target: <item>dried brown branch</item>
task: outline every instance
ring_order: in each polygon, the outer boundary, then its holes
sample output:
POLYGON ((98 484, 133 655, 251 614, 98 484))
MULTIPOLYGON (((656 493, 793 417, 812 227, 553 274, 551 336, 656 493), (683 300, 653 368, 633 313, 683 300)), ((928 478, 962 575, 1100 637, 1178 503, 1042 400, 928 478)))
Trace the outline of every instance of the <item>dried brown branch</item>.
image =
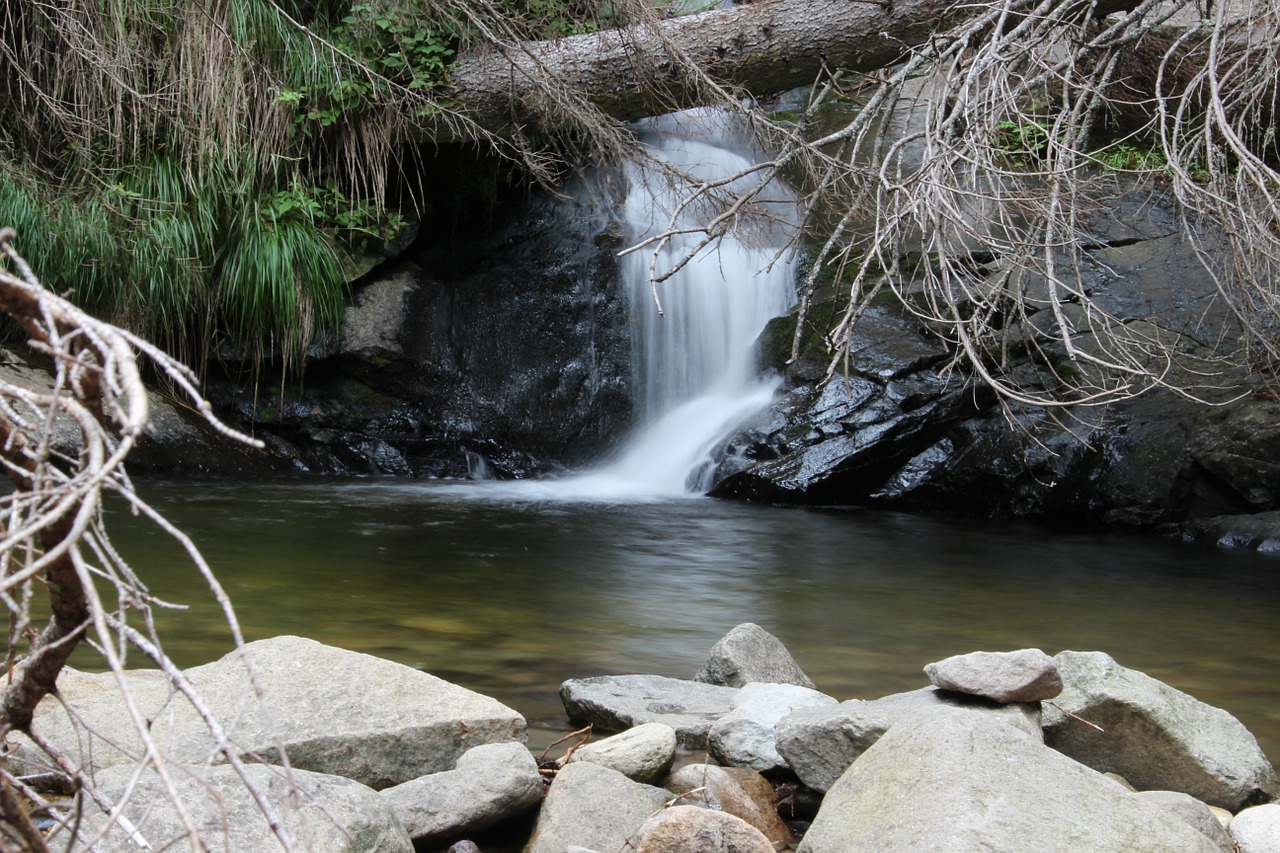
MULTIPOLYGON (((139 765, 154 768, 183 822, 194 849, 204 849, 199 825, 180 801, 162 747, 150 737, 150 723, 134 701, 125 676, 125 649, 135 649, 160 668, 181 698, 190 704, 208 726, 219 754, 237 771, 285 851, 295 846, 276 809, 246 775, 239 751, 183 674, 164 653, 155 636, 149 608, 156 602, 113 547, 100 521, 103 497, 115 494, 176 538, 188 553, 227 616, 237 646, 244 644, 229 600, 193 544, 136 495, 122 465, 148 420, 148 398, 137 364, 138 353, 147 354, 159 372, 191 396, 198 410, 225 434, 259 447, 261 443, 215 422, 188 369, 130 333, 94 319, 62 298, 45 290, 15 248, 12 228, 0 231, 0 251, 10 268, 0 267, 0 303, 29 335, 31 346, 51 358, 54 374, 52 390, 43 393, 0 380, 0 461, 15 487, 0 503, 0 566, 0 593, 10 612, 9 659, 15 662, 0 695, 0 739, 21 731, 47 758, 50 766, 92 797, 101 809, 132 835, 138 834, 121 815, 121 803, 109 803, 96 792, 90 774, 42 738, 34 725, 40 700, 56 694, 59 675, 80 640, 91 637, 116 681, 143 748, 135 757, 139 765), (35 589, 44 587, 52 617, 39 633, 30 630, 35 589), (79 449, 69 453, 56 450, 52 437, 55 426, 73 426, 79 449), (145 632, 129 622, 130 613, 147 626, 145 632), (105 599, 99 584, 116 600, 105 599)), ((0 767, 0 809, 20 837, 21 849, 42 850, 17 811, 33 794, 0 767)), ((250 683, 259 699, 251 662, 246 661, 250 683)))

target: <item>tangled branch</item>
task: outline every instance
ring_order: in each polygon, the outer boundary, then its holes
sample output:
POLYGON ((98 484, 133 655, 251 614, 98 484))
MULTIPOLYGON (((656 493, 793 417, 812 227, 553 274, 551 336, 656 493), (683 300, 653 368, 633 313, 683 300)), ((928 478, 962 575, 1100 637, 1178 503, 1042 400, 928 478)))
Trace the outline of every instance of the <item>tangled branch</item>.
MULTIPOLYGON (((124 675, 127 649, 135 649, 159 667, 207 723, 223 757, 238 770, 286 850, 293 845, 271 805, 244 774, 237 752, 189 683, 164 652, 151 617, 153 607, 171 606, 156 598, 111 544, 102 523, 103 498, 114 494, 174 536, 185 549, 220 602, 238 647, 244 641, 227 597, 191 541, 169 525, 136 494, 123 465, 148 423, 148 400, 137 360, 140 353, 191 399, 209 423, 228 436, 256 446, 261 444, 218 423, 197 391, 193 372, 140 338, 94 318, 44 288, 14 246, 14 229, 0 229, 0 255, 10 266, 0 266, 0 306, 27 334, 31 347, 52 361, 53 383, 44 391, 0 380, 0 461, 14 488, 0 502, 0 594, 9 616, 5 681, 0 697, 0 742, 19 732, 27 736, 49 759, 43 778, 60 779, 69 790, 81 789, 127 830, 116 804, 101 799, 85 771, 39 736, 32 726, 42 699, 57 695, 58 679, 75 648, 90 644, 115 676, 144 749, 139 763, 155 767, 186 827, 194 849, 204 849, 199 828, 179 801, 160 746, 151 737, 149 723, 132 700, 124 675), (37 631, 36 602, 41 586, 47 591, 48 622, 37 631), (75 433, 75 451, 60 450, 54 432, 68 428, 75 433)), ((29 816, 33 811, 59 815, 65 833, 79 832, 71 815, 56 812, 0 753, 0 848, 42 851, 48 847, 29 816)))

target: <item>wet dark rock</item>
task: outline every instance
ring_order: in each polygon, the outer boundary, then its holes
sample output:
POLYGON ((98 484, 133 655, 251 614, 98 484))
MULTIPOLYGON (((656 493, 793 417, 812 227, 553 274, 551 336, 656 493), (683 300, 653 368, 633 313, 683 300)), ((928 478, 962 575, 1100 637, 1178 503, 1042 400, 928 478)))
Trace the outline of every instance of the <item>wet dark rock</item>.
MULTIPOLYGON (((599 457, 625 433, 632 417, 630 315, 614 255, 618 241, 608 210, 570 187, 561 200, 537 193, 505 208, 505 215, 481 236, 442 245, 418 244, 359 284, 345 315, 339 340, 315 349, 302 387, 268 378, 249 386, 228 381, 212 383, 216 404, 259 432, 274 435, 273 444, 293 458, 293 468, 313 472, 431 478, 514 478, 543 475, 599 457)), ((597 188, 596 198, 608 198, 608 190, 597 188)))
POLYGON ((1190 521, 1186 526, 1186 536, 1193 540, 1202 539, 1211 541, 1223 547, 1254 548, 1263 553, 1280 553, 1280 510, 1252 514, 1215 516, 1190 521))
MULTIPOLYGON (((1280 537, 1244 517, 1280 506, 1280 404, 1260 396, 1239 398, 1256 380, 1240 370, 1223 372, 1220 356, 1237 348, 1239 334, 1190 244, 1180 236, 1171 206, 1143 194, 1141 203, 1118 189, 1113 208, 1086 226, 1095 243, 1082 273, 1091 297, 1144 334, 1165 335, 1186 361, 1166 375, 1171 385, 1201 386, 1203 398, 1223 405, 1212 408, 1163 388, 1104 407, 1064 415, 1029 407, 1005 413, 988 391, 957 373, 938 373, 948 354, 944 343, 890 301, 873 304, 856 329, 847 373, 814 390, 825 374, 825 355, 814 341, 806 344, 797 363, 785 365, 795 324, 777 320, 764 337, 765 361, 786 373, 786 394, 769 413, 755 418, 731 444, 752 450, 724 468, 713 495, 781 504, 875 506, 900 510, 1008 516, 1029 516, 1171 530, 1187 524, 1188 535, 1280 552, 1280 537), (1215 527, 1194 520, 1222 516, 1215 527)), ((1010 374, 1031 386, 1044 380, 1035 363, 1011 364, 1010 374)))

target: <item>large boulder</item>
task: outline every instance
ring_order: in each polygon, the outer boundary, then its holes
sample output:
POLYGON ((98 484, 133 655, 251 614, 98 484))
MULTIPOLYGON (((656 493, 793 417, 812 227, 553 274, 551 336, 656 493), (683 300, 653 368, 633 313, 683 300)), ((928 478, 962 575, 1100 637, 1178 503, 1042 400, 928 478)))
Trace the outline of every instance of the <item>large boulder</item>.
POLYGON ((933 685, 941 689, 985 697, 1001 703, 1042 701, 1056 697, 1062 691, 1062 682, 1054 659, 1039 649, 1024 649, 1012 652, 976 652, 954 656, 925 665, 924 670, 933 685))
POLYGON ((741 687, 750 682, 792 684, 812 689, 816 686, 794 660, 781 641, 754 623, 743 623, 734 628, 713 646, 703 667, 694 677, 695 681, 732 687, 741 687))
POLYGON ((762 772, 784 769, 788 766, 786 760, 776 751, 776 724, 797 708, 833 706, 838 700, 817 691, 791 684, 765 684, 752 682, 742 687, 730 711, 714 723, 709 730, 708 749, 717 760, 726 765, 749 768, 762 772))
POLYGON ((602 851, 620 851, 631 834, 669 799, 669 794, 663 790, 633 782, 614 770, 587 762, 569 763, 558 772, 544 801, 531 837, 523 849, 524 853, 562 853, 572 845, 602 851))
POLYGON ((730 710, 738 691, 733 688, 653 675, 621 675, 566 680, 561 686, 560 695, 569 718, 579 724, 589 723, 603 731, 617 733, 645 723, 661 722, 675 730, 680 745, 689 748, 704 748, 711 724, 730 710))
POLYGON ((1229 828, 1232 839, 1239 847, 1240 853, 1280 853, 1280 804, 1265 804, 1242 810, 1232 821, 1229 828))
MULTIPOLYGON (((220 720, 235 752, 274 762, 283 746, 292 767, 344 776, 379 789, 452 768, 465 750, 489 742, 523 741, 526 730, 525 718, 497 701, 404 665, 287 635, 255 642, 214 662, 185 671, 207 708, 220 720), (262 702, 255 702, 242 655, 252 661, 255 682, 262 692, 262 702)), ((119 693, 113 689, 91 695, 73 705, 81 726, 60 711, 42 714, 35 723, 38 732, 77 762, 94 769, 134 763, 141 741, 119 693)), ((137 708, 151 723, 151 736, 175 762, 225 761, 204 721, 182 697, 174 695, 167 682, 153 677, 130 681, 137 708)))
POLYGON ((981 698, 928 688, 871 701, 851 700, 832 706, 801 708, 783 718, 776 727, 777 750, 804 784, 818 791, 827 791, 855 760, 884 735, 900 719, 921 710, 944 707, 1005 722, 1036 739, 1040 738, 1040 705, 1026 703, 1002 704, 981 698))
POLYGON ((1234 853, 1232 841, 1227 829, 1214 813, 1211 807, 1189 795, 1172 791, 1143 791, 1133 793, 1140 800, 1162 808, 1172 816, 1188 824, 1207 837, 1224 853, 1234 853))
POLYGON ((885 853, 1019 851, 1043 853, 1079 853, 1083 851, 1121 851, 1135 853, 1222 853, 1207 837, 1155 806, 1143 802, 1110 780, 1048 748, 1029 735, 988 716, 965 713, 949 708, 937 708, 905 717, 860 757, 829 791, 818 814, 800 846, 799 853, 845 853, 864 850, 885 853))
POLYGON ((501 743, 477 746, 462 755, 454 769, 421 777, 379 792, 414 841, 421 845, 434 845, 463 834, 485 829, 521 814, 539 803, 543 793, 543 785, 537 764, 530 752, 520 743, 501 743))
POLYGON ((1103 652, 1064 652, 1056 656, 1065 687, 1062 693, 1044 712, 1045 743, 1098 771, 1119 773, 1139 789, 1181 791, 1207 803, 1232 810, 1273 798, 1280 789, 1275 772, 1250 732, 1235 718, 1141 672, 1125 668, 1103 652), (1095 724, 1085 726, 1069 713, 1095 724))
POLYGON ((636 853, 773 853, 777 849, 754 827, 731 814, 687 805, 664 809, 646 820, 632 838, 628 848, 636 853))
POLYGON ((614 769, 634 781, 655 785, 667 773, 673 762, 677 746, 676 731, 664 723, 647 723, 594 743, 590 743, 574 751, 569 758, 570 762, 585 761, 614 769))
MULTIPOLYGON (((764 334, 768 363, 785 375, 785 394, 728 442, 744 465, 727 466, 713 494, 776 503, 874 506, 915 511, 1081 519, 1126 526, 1182 525, 1198 517, 1222 516, 1226 528, 1208 534, 1246 543, 1256 536, 1245 516, 1280 507, 1280 402, 1249 392, 1256 383, 1242 357, 1239 328, 1197 253, 1218 239, 1209 229, 1192 241, 1181 235, 1175 199, 1113 177, 1115 195, 1079 223, 1093 246, 1073 267, 1080 285, 1101 308, 1125 319, 1128 332, 1152 340, 1176 341, 1176 362, 1152 364, 1168 386, 1096 409, 1086 424, 1064 423, 1049 410, 1022 407, 1013 426, 989 389, 951 369, 944 340, 891 297, 871 302, 854 329, 843 375, 823 386, 830 355, 813 329, 830 328, 838 319, 824 315, 824 305, 843 304, 834 288, 816 291, 800 340, 800 358, 790 359, 798 316, 777 319, 764 334), (1191 388, 1212 407, 1175 392, 1176 387, 1191 388)), ((1103 346, 1080 306, 1068 305, 1059 317, 1074 328, 1076 346, 1096 352, 1103 346)), ((1005 368, 1005 376, 1034 388, 1044 379, 1044 365, 1016 355, 1005 368)), ((1011 273, 1000 258, 974 255, 975 272, 997 286, 1011 273)), ((1057 332, 1045 311, 1034 320, 1044 331, 1057 332)), ((1253 544, 1280 549, 1266 533, 1253 544)), ((1023 280, 1020 286, 1043 290, 1044 280, 1023 280)), ((1065 354, 1039 351, 1053 361, 1065 354)))
MULTIPOLYGON (((178 799, 205 843, 201 849, 224 851, 262 851, 283 849, 248 785, 252 785, 279 818, 281 831, 294 840, 295 848, 313 853, 413 853, 413 844, 388 805, 373 790, 350 779, 253 763, 243 768, 244 778, 232 766, 198 767, 169 763, 167 769, 178 799)), ((145 848, 135 842, 144 838, 152 849, 176 853, 190 853, 196 849, 189 840, 183 818, 166 793, 164 783, 150 767, 139 772, 134 766, 121 766, 98 772, 94 780, 99 793, 112 803, 123 803, 122 814, 136 833, 124 830, 118 822, 92 846, 93 853, 130 853, 145 848)), ((86 838, 107 824, 106 817, 94 803, 86 811, 86 838)))
POLYGON ((704 805, 711 809, 729 814, 745 821, 760 832, 779 849, 787 847, 793 840, 792 833, 777 811, 776 804, 777 797, 772 783, 756 772, 747 768, 721 767, 705 764, 689 764, 672 773, 662 786, 681 797, 680 802, 687 804, 704 805))

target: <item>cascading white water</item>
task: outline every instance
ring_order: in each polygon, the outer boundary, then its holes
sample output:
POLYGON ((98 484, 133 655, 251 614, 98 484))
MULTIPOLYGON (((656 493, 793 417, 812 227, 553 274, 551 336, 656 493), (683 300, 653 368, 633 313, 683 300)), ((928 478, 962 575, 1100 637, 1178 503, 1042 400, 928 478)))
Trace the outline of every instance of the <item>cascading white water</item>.
MULTIPOLYGON (((516 499, 610 501, 679 497, 702 494, 710 487, 715 452, 738 425, 770 402, 778 381, 758 376, 753 345, 769 320, 786 312, 794 300, 794 271, 789 258, 780 255, 787 227, 796 215, 796 200, 785 187, 771 185, 761 197, 767 215, 709 245, 657 288, 664 314, 659 314, 649 279, 653 252, 641 249, 623 258, 635 331, 639 425, 617 458, 589 474, 565 479, 484 484, 483 496, 516 499)), ((624 217, 631 245, 668 230, 690 229, 665 243, 652 267, 659 276, 686 258, 704 237, 700 231, 721 208, 713 203, 693 204, 672 223, 673 212, 696 185, 737 174, 751 165, 749 145, 730 129, 722 113, 693 111, 646 121, 636 130, 657 160, 673 166, 672 173, 654 166, 631 168, 624 217)), ((752 174, 718 190, 720 199, 747 190, 760 180, 752 174)))
MULTIPOLYGON (((752 162, 733 148, 740 144, 718 114, 701 111, 653 120, 640 131, 652 154, 687 177, 674 180, 654 167, 632 169, 625 213, 630 239, 635 243, 668 230, 692 229, 692 233, 675 235, 660 251, 655 264, 652 251, 634 251, 623 260, 636 327, 640 426, 617 462, 600 471, 593 479, 612 482, 619 490, 652 496, 705 492, 713 469, 713 452, 743 420, 769 403, 777 381, 758 377, 752 345, 770 319, 785 313, 794 299, 794 272, 788 258, 778 256, 785 237, 779 225, 794 217, 795 203, 784 187, 770 187, 764 197, 768 214, 744 235, 731 233, 702 251, 656 289, 664 312, 660 316, 651 285, 650 266, 660 275, 686 257, 704 236, 697 231, 718 211, 713 204, 693 205, 672 221, 673 212, 698 182, 719 180, 747 169, 752 162)), ((727 195, 747 190, 759 179, 751 174, 720 190, 727 195)))

